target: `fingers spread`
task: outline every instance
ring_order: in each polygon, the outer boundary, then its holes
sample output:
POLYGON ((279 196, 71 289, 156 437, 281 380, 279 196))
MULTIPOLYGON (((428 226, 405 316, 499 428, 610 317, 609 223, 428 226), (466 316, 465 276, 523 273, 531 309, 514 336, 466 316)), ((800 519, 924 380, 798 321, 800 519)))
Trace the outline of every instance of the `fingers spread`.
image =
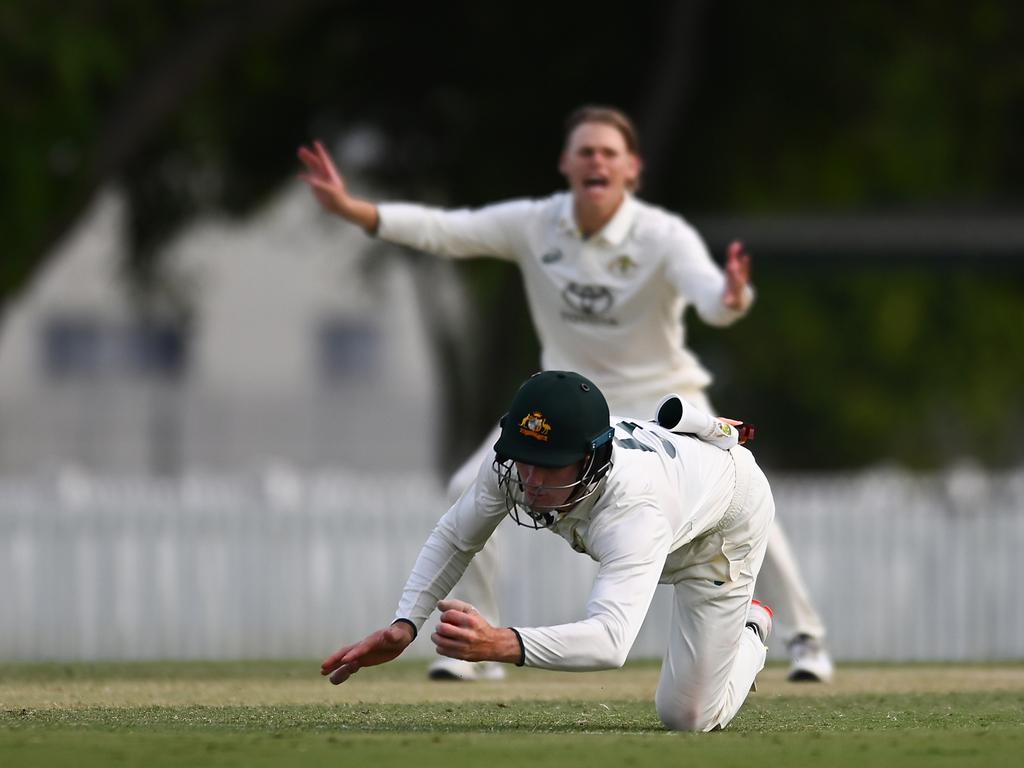
POLYGON ((341 664, 343 659, 356 645, 351 644, 342 647, 333 654, 325 659, 321 665, 321 674, 326 675, 335 669, 341 664))
POLYGON ((371 636, 359 642, 342 647, 321 664, 321 673, 326 675, 342 667, 351 666, 354 662, 358 667, 358 661, 375 647, 375 636, 371 636))
POLYGON ((334 169, 334 164, 329 154, 320 141, 316 141, 315 144, 316 153, 322 167, 326 171, 330 171, 334 169))
POLYGON ((298 156, 300 160, 310 172, 322 175, 327 175, 322 161, 319 156, 310 151, 305 147, 299 148, 298 156))
POLYGON ((341 666, 330 675, 329 679, 332 684, 337 685, 342 683, 349 679, 354 674, 361 668, 356 664, 346 664, 341 666))
POLYGON ((315 190, 331 194, 335 191, 335 186, 330 182, 326 182, 320 179, 313 177, 303 177, 306 182, 315 190))

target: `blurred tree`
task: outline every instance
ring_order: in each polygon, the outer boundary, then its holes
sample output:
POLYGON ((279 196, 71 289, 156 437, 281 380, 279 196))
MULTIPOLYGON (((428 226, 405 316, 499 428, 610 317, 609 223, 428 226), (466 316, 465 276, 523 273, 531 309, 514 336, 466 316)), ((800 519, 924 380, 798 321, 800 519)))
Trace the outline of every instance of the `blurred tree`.
MULTIPOLYGON (((545 194, 562 184, 555 170, 562 116, 582 101, 614 102, 636 115, 647 143, 648 199, 689 215, 709 210, 734 212, 956 210, 1019 206, 1024 193, 1024 58, 1018 53, 1024 6, 1008 1, 811 4, 638 1, 608 14, 587 3, 439 4, 253 0, 82 1, 50 9, 46 3, 11 2, 0 5, 0 174, 0 228, 6 240, 0 266, 0 309, 37 272, 50 248, 102 185, 117 183, 130 193, 133 250, 128 272, 146 287, 161 243, 195 213, 213 208, 244 215, 295 171, 294 147, 313 136, 329 137, 366 125, 383 135, 387 150, 372 170, 376 181, 402 198, 473 205, 513 196, 545 194)), ((1010 280, 949 273, 929 282, 924 266, 894 274, 885 269, 810 277, 758 260, 759 318, 722 335, 690 323, 700 350, 720 373, 720 405, 742 406, 788 436, 778 460, 790 466, 860 464, 884 455, 928 466, 962 452, 1002 459, 1022 455, 1009 438, 991 435, 1005 396, 1024 379, 1024 362, 988 346, 1000 323, 1018 322, 1023 298, 1017 271, 1010 280), (891 425, 909 395, 932 434, 928 449, 915 454, 891 425), (844 446, 824 454, 795 422, 823 427, 844 446), (961 442, 940 451, 952 402, 962 413, 961 442), (798 384, 788 374, 800 366, 809 380, 798 384)), ((516 381, 535 365, 536 349, 513 269, 483 261, 459 266, 478 301, 486 366, 502 382, 480 406, 479 421, 499 407, 516 381)), ((473 383, 452 382, 453 399, 473 383)), ((438 349, 455 350, 452 338, 441 338, 438 349)))
MULTIPOLYGON (((716 402, 729 404, 728 413, 749 414, 760 430, 756 448, 760 460, 770 466, 818 469, 861 466, 890 462, 921 469, 975 459, 995 468, 1019 465, 1024 456, 1016 436, 1024 423, 1024 405, 1019 394, 1024 378, 1024 346, 1012 340, 1024 325, 1024 291, 1018 265, 1009 271, 998 265, 979 275, 960 268, 925 272, 912 266, 868 266, 837 274, 825 267, 804 266, 798 275, 792 268, 780 268, 760 281, 756 322, 738 324, 728 331, 728 349, 715 352, 707 361, 719 376, 713 395, 716 402)), ((697 346, 702 348, 720 331, 694 327, 697 346)))

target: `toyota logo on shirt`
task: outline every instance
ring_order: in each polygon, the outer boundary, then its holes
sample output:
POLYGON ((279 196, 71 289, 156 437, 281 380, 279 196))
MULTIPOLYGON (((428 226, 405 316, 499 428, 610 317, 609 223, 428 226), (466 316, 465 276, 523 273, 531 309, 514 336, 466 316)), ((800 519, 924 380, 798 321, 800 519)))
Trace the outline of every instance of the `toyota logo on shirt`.
POLYGON ((563 310, 562 315, 563 319, 573 322, 590 322, 608 324, 617 324, 616 319, 604 317, 614 305, 614 296, 609 288, 599 285, 586 285, 570 282, 562 292, 562 298, 572 311, 563 310))

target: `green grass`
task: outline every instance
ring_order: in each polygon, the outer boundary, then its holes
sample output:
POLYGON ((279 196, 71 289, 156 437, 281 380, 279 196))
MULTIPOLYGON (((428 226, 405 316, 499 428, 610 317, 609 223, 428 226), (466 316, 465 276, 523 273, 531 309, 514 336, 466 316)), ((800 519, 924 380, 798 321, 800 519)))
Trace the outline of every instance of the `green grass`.
POLYGON ((1 766, 222 765, 484 766, 488 768, 595 765, 778 766, 1017 766, 1024 751, 1024 666, 845 666, 833 687, 785 684, 781 668, 766 669, 758 688, 727 730, 713 734, 665 733, 652 706, 657 665, 640 663, 615 672, 576 675, 515 669, 506 683, 473 685, 425 683, 422 662, 397 663, 377 670, 365 670, 344 686, 332 687, 316 676, 316 663, 242 662, 204 664, 0 665, 0 762, 1 766))

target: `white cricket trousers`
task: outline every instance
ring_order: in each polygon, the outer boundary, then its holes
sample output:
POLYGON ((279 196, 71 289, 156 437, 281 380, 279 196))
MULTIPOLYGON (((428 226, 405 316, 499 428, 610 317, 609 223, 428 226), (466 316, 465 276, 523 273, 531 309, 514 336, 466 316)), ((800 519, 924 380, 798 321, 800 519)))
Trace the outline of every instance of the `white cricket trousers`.
POLYGON ((673 612, 668 641, 656 693, 656 709, 663 724, 670 730, 707 731, 724 728, 736 715, 766 660, 766 647, 756 633, 746 626, 754 585, 765 554, 774 515, 774 501, 767 481, 747 450, 738 446, 730 451, 736 463, 737 481, 732 503, 719 525, 690 543, 678 569, 667 575, 673 585, 673 612))

